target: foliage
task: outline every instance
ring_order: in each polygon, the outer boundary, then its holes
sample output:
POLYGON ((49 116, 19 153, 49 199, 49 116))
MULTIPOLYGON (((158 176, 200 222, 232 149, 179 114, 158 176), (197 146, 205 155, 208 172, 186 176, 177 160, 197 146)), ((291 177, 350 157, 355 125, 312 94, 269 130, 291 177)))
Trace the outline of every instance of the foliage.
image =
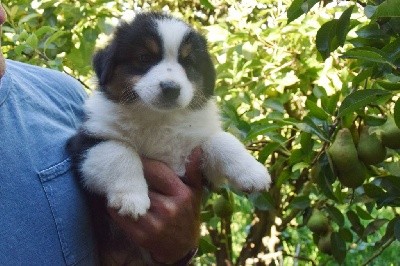
MULTIPOLYGON (((121 0, 99 0, 83 1, 53 0, 39 1, 11 0, 6 4, 9 22, 4 28, 3 45, 6 57, 62 70, 78 78, 88 88, 92 87, 90 80, 92 73, 90 62, 93 52, 110 34, 117 18, 133 16, 131 10, 168 10, 195 25, 208 37, 218 73, 216 96, 221 108, 223 122, 226 129, 241 139, 260 161, 268 167, 275 182, 269 192, 244 195, 227 187, 221 188, 218 194, 208 192, 204 200, 202 236, 197 264, 213 264, 224 265, 227 261, 237 265, 257 262, 261 265, 271 263, 292 264, 301 260, 311 264, 366 264, 373 260, 387 266, 396 259, 400 236, 400 168, 398 148, 388 148, 384 161, 368 166, 356 156, 349 160, 365 166, 368 175, 362 185, 354 188, 345 187, 338 179, 341 171, 327 152, 339 131, 346 128, 352 133, 351 151, 358 147, 361 131, 368 125, 370 134, 376 134, 379 140, 388 132, 384 122, 391 116, 400 127, 400 106, 398 94, 400 87, 400 0, 372 1, 341 1, 337 2, 310 0, 277 1, 265 0, 257 1, 209 0, 187 1, 139 1, 127 3, 121 0), (328 228, 314 234, 307 225, 310 217, 317 209, 319 214, 329 218, 328 228), (321 238, 328 242, 329 249, 320 247, 321 238), (230 211, 221 212, 221 203, 230 211)), ((353 172, 348 176, 358 175, 353 172)))

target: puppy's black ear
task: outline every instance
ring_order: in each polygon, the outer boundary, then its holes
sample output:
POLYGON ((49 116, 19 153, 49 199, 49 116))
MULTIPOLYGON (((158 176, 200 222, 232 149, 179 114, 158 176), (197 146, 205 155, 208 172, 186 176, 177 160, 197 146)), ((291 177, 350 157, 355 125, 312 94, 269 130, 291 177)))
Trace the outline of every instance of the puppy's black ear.
POLYGON ((111 79, 113 75, 115 62, 114 64, 114 56, 115 50, 114 45, 111 44, 105 48, 96 52, 96 53, 93 58, 93 66, 99 82, 99 85, 102 86, 106 85, 111 79))

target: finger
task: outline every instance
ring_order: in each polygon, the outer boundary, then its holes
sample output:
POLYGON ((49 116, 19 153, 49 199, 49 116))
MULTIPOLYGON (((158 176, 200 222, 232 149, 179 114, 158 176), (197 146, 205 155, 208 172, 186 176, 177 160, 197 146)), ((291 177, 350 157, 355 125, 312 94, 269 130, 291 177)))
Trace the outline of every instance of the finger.
POLYGON ((185 185, 175 173, 174 171, 170 169, 167 165, 161 162, 153 160, 147 159, 142 159, 144 174, 150 189, 158 192, 162 194, 171 196, 178 195, 181 190, 185 189, 185 185))
POLYGON ((151 242, 150 236, 152 231, 151 223, 153 224, 152 220, 153 220, 152 214, 148 213, 144 216, 140 217, 136 220, 129 216, 121 216, 116 209, 108 208, 108 212, 110 216, 114 222, 124 233, 130 240, 139 245, 143 247, 147 247, 148 243, 151 242))
POLYGON ((186 165, 186 171, 185 176, 183 180, 185 183, 193 189, 198 190, 202 189, 202 180, 203 176, 201 171, 202 159, 203 154, 201 148, 197 147, 192 151, 192 152, 188 159, 188 161, 186 165))

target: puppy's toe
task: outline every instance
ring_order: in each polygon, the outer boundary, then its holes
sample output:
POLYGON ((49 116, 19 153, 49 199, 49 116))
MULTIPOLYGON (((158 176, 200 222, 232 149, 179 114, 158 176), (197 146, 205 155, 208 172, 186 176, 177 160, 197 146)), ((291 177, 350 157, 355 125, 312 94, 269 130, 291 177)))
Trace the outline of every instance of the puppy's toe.
POLYGON ((122 215, 127 215, 131 216, 136 219, 145 214, 150 207, 150 200, 147 193, 139 193, 141 194, 134 193, 130 193, 126 192, 124 193, 120 193, 114 194, 109 196, 108 204, 110 207, 118 209, 118 213, 122 215))
POLYGON ((264 191, 269 189, 271 182, 271 178, 267 170, 264 166, 257 162, 248 167, 246 167, 239 171, 236 178, 231 179, 235 186, 239 189, 246 192, 260 191, 264 191))

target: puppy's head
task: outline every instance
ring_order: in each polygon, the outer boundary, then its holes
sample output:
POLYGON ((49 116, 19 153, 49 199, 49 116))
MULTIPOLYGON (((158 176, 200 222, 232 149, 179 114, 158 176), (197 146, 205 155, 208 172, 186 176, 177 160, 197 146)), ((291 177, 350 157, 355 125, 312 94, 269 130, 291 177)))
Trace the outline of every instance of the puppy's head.
POLYGON ((100 88, 109 99, 116 102, 134 104, 139 102, 152 109, 161 111, 188 108, 199 108, 212 96, 215 84, 215 70, 209 55, 205 39, 191 27, 182 21, 167 15, 156 13, 141 13, 130 23, 125 23, 117 28, 114 36, 109 45, 95 54, 93 61, 94 68, 99 81, 100 88))

